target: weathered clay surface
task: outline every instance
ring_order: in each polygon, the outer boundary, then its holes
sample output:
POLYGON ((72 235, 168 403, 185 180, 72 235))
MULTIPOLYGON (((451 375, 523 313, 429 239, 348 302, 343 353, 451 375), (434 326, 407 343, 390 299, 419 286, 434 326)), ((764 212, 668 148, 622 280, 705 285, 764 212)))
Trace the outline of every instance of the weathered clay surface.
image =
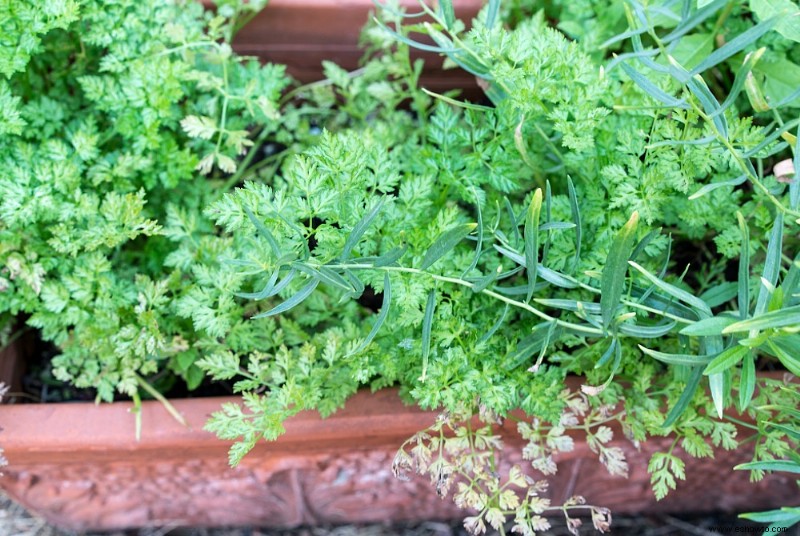
MULTIPOLYGON (((432 422, 434 415, 403 406, 393 391, 357 394, 340 413, 324 421, 307 412, 287 422, 287 434, 275 443, 261 443, 236 470, 227 466, 225 444, 200 429, 205 417, 225 399, 175 400, 175 404, 193 428, 180 427, 157 403, 144 403, 142 441, 134 441, 133 419, 126 403, 97 406, 90 404, 0 406, 1 440, 11 464, 0 479, 0 486, 14 498, 63 527, 78 530, 170 525, 216 526, 225 525, 250 525, 288 527, 304 524, 457 518, 460 514, 449 500, 441 501, 425 477, 416 477, 404 483, 391 475, 391 461, 401 441, 432 422)), ((716 460, 694 460, 685 456, 687 479, 667 500, 656 502, 650 490, 646 466, 651 452, 668 447, 669 440, 653 440, 638 453, 627 441, 616 442, 625 449, 631 469, 630 479, 609 476, 585 443, 577 442, 575 451, 562 455, 549 494, 554 504, 580 493, 592 504, 610 507, 613 512, 747 510, 776 506, 797 491, 792 479, 776 475, 757 485, 750 484, 746 473, 730 473, 729 467, 748 459, 748 452, 719 452, 716 460), (724 470, 727 478, 718 480, 718 472, 724 470)), ((516 436, 505 430, 507 445, 502 466, 518 463, 526 465, 516 436)))

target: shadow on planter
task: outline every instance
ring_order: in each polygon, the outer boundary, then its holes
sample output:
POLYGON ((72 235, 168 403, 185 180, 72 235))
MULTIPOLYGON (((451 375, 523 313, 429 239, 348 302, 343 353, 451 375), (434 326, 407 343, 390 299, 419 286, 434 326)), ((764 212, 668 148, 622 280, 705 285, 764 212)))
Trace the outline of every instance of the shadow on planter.
MULTIPOLYGON (((376 10, 373 0, 271 0, 265 9, 236 34, 234 49, 240 54, 256 56, 265 61, 286 65, 289 74, 302 83, 314 82, 323 78, 322 60, 332 61, 347 70, 355 70, 365 52, 358 46, 361 30, 376 10)), ((423 58, 429 67, 422 75, 419 85, 437 92, 458 88, 464 97, 480 99, 483 95, 473 76, 460 69, 441 70, 442 59, 438 54, 412 51, 412 58, 423 58)), ((454 4, 459 17, 467 21, 473 18, 484 4, 484 0, 455 0, 454 4)), ((411 8, 418 4, 414 1, 405 1, 404 6, 411 8)))

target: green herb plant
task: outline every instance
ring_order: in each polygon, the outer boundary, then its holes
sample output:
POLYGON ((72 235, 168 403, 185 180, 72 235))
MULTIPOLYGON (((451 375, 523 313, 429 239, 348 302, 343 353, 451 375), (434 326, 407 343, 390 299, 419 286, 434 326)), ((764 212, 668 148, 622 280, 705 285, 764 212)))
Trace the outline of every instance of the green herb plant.
MULTIPOLYGON (((325 63, 326 81, 288 91, 283 69, 238 58, 226 43, 257 5, 221 2, 216 16, 195 7, 121 2, 118 13, 99 2, 54 5, 13 14, 5 33, 24 45, 0 57, 0 143, 5 164, 0 169, 0 309, 8 325, 20 315, 62 349, 54 368, 63 380, 97 387, 102 400, 117 391, 136 396, 178 375, 190 384, 233 380, 244 404, 226 404, 206 428, 234 441, 229 460, 235 465, 261 438, 277 439, 287 418, 309 408, 328 416, 359 388, 398 386, 404 400, 442 412, 439 420, 404 443, 393 462, 396 475, 427 474, 438 493, 473 511, 464 524, 475 535, 490 527, 530 535, 550 527, 545 515, 560 512, 575 535, 586 511, 597 531, 609 530, 610 512, 578 495, 558 506, 541 497, 560 453, 573 449, 572 432, 580 432, 612 476, 625 477, 629 468, 613 430, 634 443, 669 435, 670 447, 653 455, 648 466, 656 498, 662 499, 685 478, 685 456, 702 457, 754 442, 753 479, 775 470, 797 472, 800 299, 800 176, 800 51, 794 2, 691 0, 545 2, 490 0, 471 25, 458 20, 452 0, 423 1, 409 14, 395 2, 376 2, 376 19, 364 32, 369 58, 355 74, 325 63), (421 61, 409 59, 414 47, 442 55, 447 67, 463 69, 477 77, 487 100, 477 103, 420 88, 421 61), (520 433, 528 465, 502 469, 502 423, 520 433), (276 143, 285 148, 260 161, 255 152, 276 143), (578 387, 568 388, 567 376, 579 377, 578 387), (142 25, 120 24, 125 14, 142 25), (780 380, 761 372, 783 370, 780 380)), ((795 506, 749 516, 778 524, 798 521, 795 506)))
MULTIPOLYGON (((453 490, 456 503, 478 512, 465 523, 474 534, 514 519, 512 530, 529 535, 548 526, 540 516, 552 507, 540 498, 541 482, 522 478, 518 466, 499 476, 496 457, 502 448, 492 426, 518 408, 536 418, 516 424, 534 469, 549 475, 557 470, 553 454, 572 448, 565 431, 579 428, 612 475, 628 474, 622 449, 610 445, 614 420, 632 441, 671 435, 672 447, 653 456, 648 466, 656 498, 662 498, 685 477, 683 456, 712 457, 714 446, 732 450, 745 441, 756 441, 755 470, 797 454, 796 410, 766 411, 774 406, 794 408, 799 344, 797 226, 799 222, 797 174, 776 177, 768 172, 780 160, 797 160, 798 86, 783 79, 795 64, 797 36, 755 2, 621 2, 610 9, 602 2, 549 4, 564 33, 549 27, 544 11, 521 4, 503 12, 499 1, 489 2, 469 30, 455 16, 452 2, 420 3, 418 13, 406 14, 396 4, 380 3, 377 27, 396 40, 398 51, 410 47, 436 52, 479 79, 491 104, 477 104, 426 92, 438 102, 400 130, 374 121, 357 134, 334 134, 286 167, 279 186, 248 185, 211 208, 218 221, 235 233, 255 231, 270 244, 260 255, 264 275, 254 274, 253 320, 283 325, 290 310, 315 333, 298 345, 283 345, 273 360, 250 361, 243 389, 248 410, 232 405, 213 417, 208 427, 226 438, 246 438, 232 452, 233 463, 262 435, 277 436, 282 408, 325 407, 326 391, 344 368, 350 387, 399 384, 402 395, 425 408, 443 409, 442 419, 407 442, 395 461, 396 473, 425 472, 442 496, 453 490), (382 296, 377 310, 357 306, 365 291, 382 296), (788 370, 785 380, 764 379, 758 372, 776 367, 788 370), (579 392, 564 388, 567 373, 584 378, 579 392), (742 440, 736 423, 754 431, 742 440), (331 327, 319 321, 336 311, 331 327), (783 63, 780 76, 769 64, 783 63)), ((219 378, 231 373, 240 363, 205 360, 204 367, 219 378)), ((596 529, 604 530, 609 517, 601 507, 589 506, 596 529)))

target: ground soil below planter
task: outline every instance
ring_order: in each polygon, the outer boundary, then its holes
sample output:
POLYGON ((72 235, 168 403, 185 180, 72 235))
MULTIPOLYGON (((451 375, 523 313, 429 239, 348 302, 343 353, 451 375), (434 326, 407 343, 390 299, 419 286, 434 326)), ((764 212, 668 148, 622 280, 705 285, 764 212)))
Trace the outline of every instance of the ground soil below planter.
MULTIPOLYGON (((407 524, 337 525, 321 527, 302 527, 290 530, 279 530, 251 527, 210 529, 186 527, 165 527, 120 531, 88 533, 84 536, 469 536, 459 521, 449 522, 424 521, 419 523, 407 524)), ((698 516, 658 515, 615 516, 611 533, 628 536, 706 536, 719 533, 711 530, 726 528, 739 529, 739 533, 746 531, 755 534, 758 529, 763 529, 764 525, 737 518, 734 514, 719 514, 698 516)), ((19 536, 76 536, 76 533, 62 531, 32 514, 0 493, 0 534, 19 536)), ((552 519, 552 530, 539 533, 538 536, 571 536, 562 519, 552 519)), ((800 525, 781 533, 787 536, 800 536, 800 525)), ((593 534, 592 529, 584 528, 582 534, 593 534)))

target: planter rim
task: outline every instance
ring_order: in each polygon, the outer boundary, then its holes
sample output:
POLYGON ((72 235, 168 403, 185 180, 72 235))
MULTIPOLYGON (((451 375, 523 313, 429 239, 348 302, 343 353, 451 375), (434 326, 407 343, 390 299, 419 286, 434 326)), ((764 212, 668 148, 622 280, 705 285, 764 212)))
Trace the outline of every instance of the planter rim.
MULTIPOLYGON (((11 464, 45 461, 68 460, 76 453, 93 452, 102 457, 103 453, 126 451, 133 455, 146 456, 154 451, 168 453, 171 448, 178 448, 183 456, 187 449, 224 452, 233 442, 222 440, 202 428, 209 417, 226 403, 241 404, 241 397, 211 397, 171 400, 172 405, 187 421, 188 426, 183 426, 157 401, 146 401, 141 404, 141 433, 139 442, 135 438, 135 418, 132 401, 96 404, 90 402, 0 405, 0 442, 11 464)), ((303 411, 284 422, 285 432, 278 441, 258 441, 256 451, 310 451, 327 450, 348 444, 351 448, 355 438, 360 448, 368 449, 380 445, 396 445, 432 423, 437 413, 402 404, 396 388, 387 388, 372 393, 364 389, 352 395, 341 409, 324 419, 315 411, 303 411)))

